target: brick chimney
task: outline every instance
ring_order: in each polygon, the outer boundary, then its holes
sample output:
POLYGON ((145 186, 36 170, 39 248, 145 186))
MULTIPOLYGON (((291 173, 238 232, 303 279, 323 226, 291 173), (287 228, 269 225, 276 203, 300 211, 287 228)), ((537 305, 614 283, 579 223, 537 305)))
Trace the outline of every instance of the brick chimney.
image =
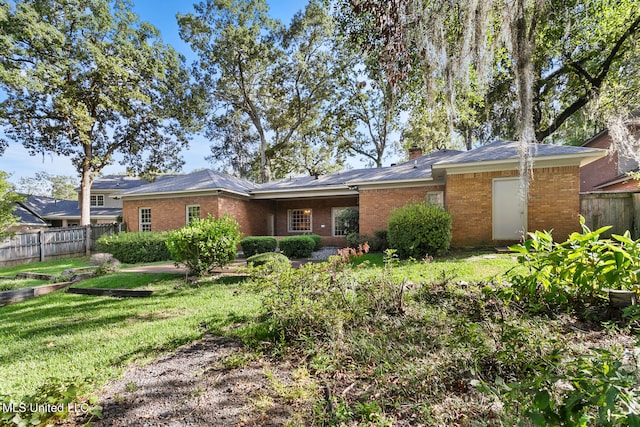
POLYGON ((409 155, 409 160, 412 160, 418 157, 422 156, 422 150, 420 147, 413 145, 415 146, 410 147, 408 151, 409 155))

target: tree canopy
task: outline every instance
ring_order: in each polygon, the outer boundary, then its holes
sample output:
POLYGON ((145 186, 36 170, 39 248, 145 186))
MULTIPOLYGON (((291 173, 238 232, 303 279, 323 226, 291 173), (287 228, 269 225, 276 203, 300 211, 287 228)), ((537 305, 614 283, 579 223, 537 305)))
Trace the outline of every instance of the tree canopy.
POLYGON ((13 185, 7 181, 10 176, 5 172, 0 170, 0 238, 7 236, 9 228, 17 223, 18 218, 13 214, 17 206, 16 203, 22 201, 23 197, 15 192, 13 185))
POLYGON ((18 182, 18 190, 23 194, 43 196, 64 200, 78 200, 78 195, 76 189, 78 185, 77 178, 70 176, 50 174, 44 171, 34 173, 36 174, 32 177, 21 177, 18 182))
MULTIPOLYGON (((297 13, 288 27, 270 17, 265 0, 207 0, 195 5, 195 13, 178 16, 181 36, 199 56, 193 70, 194 77, 206 86, 211 114, 207 134, 214 141, 213 156, 225 154, 231 157, 230 166, 239 174, 248 174, 259 164, 259 179, 264 182, 292 171, 298 172, 306 170, 308 165, 293 161, 298 157, 286 158, 300 147, 313 150, 312 145, 305 145, 312 135, 323 134, 326 130, 323 125, 335 83, 335 69, 330 41, 334 26, 325 4, 319 0, 312 0, 303 11, 297 13)), ((331 143, 332 139, 328 137, 325 144, 331 143)))
POLYGON ((106 166, 114 162, 114 155, 119 154, 130 173, 151 175, 166 170, 176 170, 183 164, 178 153, 188 142, 188 134, 197 128, 196 117, 200 114, 199 92, 190 82, 183 58, 161 40, 158 30, 149 24, 138 20, 127 0, 25 0, 16 2, 0 1, 0 83, 7 96, 0 104, 0 118, 7 140, 23 144, 31 154, 51 152, 71 158, 81 177, 81 223, 89 224, 89 194, 94 177, 106 166))

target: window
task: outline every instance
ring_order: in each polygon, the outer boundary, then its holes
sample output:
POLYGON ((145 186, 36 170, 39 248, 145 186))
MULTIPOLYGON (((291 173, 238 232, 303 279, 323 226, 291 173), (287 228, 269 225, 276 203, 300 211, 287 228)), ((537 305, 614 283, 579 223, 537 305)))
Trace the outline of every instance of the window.
POLYGON ((436 191, 432 192, 427 192, 426 197, 426 201, 431 204, 435 206, 445 207, 444 206, 444 192, 442 191, 436 191))
POLYGON ((333 235, 334 236, 345 236, 347 233, 346 223, 340 221, 340 215, 347 209, 353 209, 357 211, 356 207, 349 208, 345 207, 341 207, 337 208, 333 208, 332 211, 333 235))
POLYGON ((198 205, 190 205, 186 207, 186 223, 188 224, 191 222, 195 219, 199 219, 200 217, 200 206, 198 205))
POLYGON ((292 209, 288 211, 288 232, 312 232, 312 209, 292 209))
POLYGON ((151 231, 151 208, 140 208, 139 211, 139 231, 151 231))
POLYGON ((90 195, 90 206, 104 206, 104 195, 90 195))

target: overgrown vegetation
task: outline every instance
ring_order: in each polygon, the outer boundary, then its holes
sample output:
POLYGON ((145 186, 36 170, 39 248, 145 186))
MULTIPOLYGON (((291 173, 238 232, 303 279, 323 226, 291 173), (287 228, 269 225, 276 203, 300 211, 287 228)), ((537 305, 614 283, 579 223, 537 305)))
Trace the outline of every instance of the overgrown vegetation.
POLYGON ((410 203, 405 206, 393 210, 388 221, 388 242, 390 247, 396 249, 400 258, 407 258, 422 259, 426 256, 436 256, 444 254, 449 248, 451 239, 451 229, 452 221, 451 216, 444 208, 426 203, 410 203))
MULTIPOLYGON (((307 422, 319 425, 391 425, 395 423, 415 425, 636 425, 640 408, 637 404, 640 382, 633 329, 639 325, 630 316, 616 326, 585 320, 573 312, 555 311, 552 317, 522 310, 527 306, 492 291, 501 278, 490 276, 507 270, 498 268, 486 275, 474 274, 474 281, 456 279, 456 260, 428 260, 420 262, 398 262, 395 251, 387 250, 382 268, 365 267, 376 258, 351 249, 323 264, 308 264, 297 270, 280 271, 267 278, 256 276, 264 295, 265 322, 249 336, 255 343, 271 341, 270 349, 278 356, 304 362, 324 397, 307 402, 314 408, 307 422), (351 266, 359 261, 358 257, 369 259, 356 270, 351 266)), ((459 264, 461 270, 471 262, 499 260, 500 256, 487 254, 459 264)))
POLYGON ((211 215, 205 219, 195 219, 181 229, 170 232, 166 241, 166 245, 176 264, 184 264, 191 275, 200 275, 215 267, 223 267, 234 261, 237 255, 237 249, 242 236, 239 230, 239 225, 235 219, 227 215, 217 219, 211 215))
POLYGON ((119 262, 132 264, 145 262, 168 261, 172 259, 171 255, 165 243, 168 235, 166 232, 125 232, 114 234, 101 236, 96 243, 99 251, 112 254, 119 262))

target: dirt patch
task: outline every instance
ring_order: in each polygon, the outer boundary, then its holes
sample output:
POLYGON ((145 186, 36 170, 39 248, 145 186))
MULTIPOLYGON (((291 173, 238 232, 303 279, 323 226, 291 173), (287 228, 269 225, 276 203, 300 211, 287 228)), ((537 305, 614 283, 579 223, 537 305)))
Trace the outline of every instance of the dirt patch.
POLYGON ((243 359, 243 350, 239 341, 227 338, 207 336, 202 340, 180 348, 174 353, 160 358, 147 365, 129 367, 121 378, 106 385, 98 394, 99 403, 103 408, 103 417, 99 420, 90 420, 79 416, 65 421, 64 426, 78 426, 90 421, 94 427, 142 426, 216 426, 283 425, 290 417, 290 411, 272 385, 274 375, 286 382, 291 381, 291 370, 281 366, 274 366, 262 359, 250 360, 241 367, 229 368, 226 361, 243 359))

